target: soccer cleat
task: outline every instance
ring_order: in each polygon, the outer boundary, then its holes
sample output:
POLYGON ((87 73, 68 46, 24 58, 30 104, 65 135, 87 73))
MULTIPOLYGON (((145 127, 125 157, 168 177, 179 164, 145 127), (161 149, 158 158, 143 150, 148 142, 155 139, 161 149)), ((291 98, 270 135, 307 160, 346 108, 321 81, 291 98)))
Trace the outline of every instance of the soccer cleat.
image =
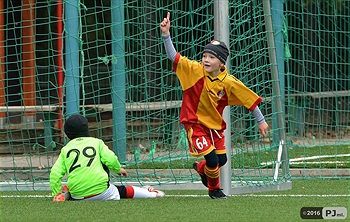
POLYGON ((144 186, 141 188, 146 189, 150 192, 155 192, 156 194, 155 198, 156 197, 157 198, 166 196, 165 195, 165 193, 164 192, 159 190, 155 190, 153 187, 149 186, 144 186))
POLYGON ((71 197, 67 186, 66 185, 62 187, 61 191, 57 194, 55 196, 53 199, 54 202, 61 202, 69 200, 71 197))
POLYGON ((227 199, 227 196, 221 191, 223 190, 219 188, 214 190, 209 190, 209 196, 213 199, 227 199))
POLYGON ((197 168, 198 162, 194 162, 196 163, 193 163, 193 167, 196 172, 200 175, 201 179, 202 182, 204 186, 208 187, 208 183, 206 175, 204 174, 199 173, 197 168))

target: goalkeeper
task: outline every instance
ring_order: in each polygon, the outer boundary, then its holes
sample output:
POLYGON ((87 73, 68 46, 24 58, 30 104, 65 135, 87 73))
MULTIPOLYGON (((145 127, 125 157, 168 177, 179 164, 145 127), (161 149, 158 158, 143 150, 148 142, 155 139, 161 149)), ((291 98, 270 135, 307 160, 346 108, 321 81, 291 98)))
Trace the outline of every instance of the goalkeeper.
POLYGON ((214 199, 225 199, 228 197, 221 191, 219 178, 220 174, 220 168, 227 162, 226 151, 223 132, 226 128, 226 124, 222 116, 224 108, 229 105, 234 105, 243 106, 250 110, 257 120, 259 132, 263 136, 267 135, 268 127, 258 105, 263 99, 243 84, 240 80, 227 72, 225 65, 229 52, 224 42, 214 40, 205 46, 202 54, 202 58, 201 62, 191 60, 177 52, 174 47, 170 35, 170 13, 168 12, 167 16, 160 24, 160 26, 167 56, 173 63, 173 68, 179 80, 182 87, 183 93, 182 105, 180 115, 180 122, 183 124, 186 131, 190 149, 190 155, 200 157, 204 156, 204 160, 193 164, 194 169, 198 172, 201 177, 203 184, 208 187, 209 196, 214 199))
POLYGON ((109 170, 110 170, 120 175, 127 176, 126 170, 122 168, 117 156, 108 148, 102 140, 95 138, 89 136, 88 120, 80 114, 73 114, 67 120, 64 125, 64 130, 70 141, 63 147, 57 160, 52 167, 50 174, 50 186, 55 202, 70 200, 118 200, 122 198, 146 198, 165 197, 164 191, 155 190, 149 186, 144 187, 128 186, 116 186, 109 182, 109 170), (61 186, 62 178, 67 173, 67 186, 61 186))

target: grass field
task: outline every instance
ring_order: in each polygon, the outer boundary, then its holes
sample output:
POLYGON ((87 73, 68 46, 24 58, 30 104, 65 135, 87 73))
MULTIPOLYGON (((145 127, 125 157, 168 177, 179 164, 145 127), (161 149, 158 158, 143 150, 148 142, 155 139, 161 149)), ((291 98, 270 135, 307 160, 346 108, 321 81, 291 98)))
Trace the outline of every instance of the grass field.
MULTIPOLYGON (((306 221, 300 218, 300 209, 303 207, 346 207, 349 215, 350 207, 350 180, 294 180, 292 190, 239 195, 232 195, 226 200, 213 200, 208 197, 206 191, 175 190, 171 191, 166 191, 167 197, 158 199, 126 199, 118 201, 97 201, 85 202, 73 201, 56 203, 52 202, 49 191, 39 192, 0 192, 1 215, 0 219, 5 222, 28 221, 28 222, 35 221, 68 221, 72 222, 85 221, 103 222, 114 221, 131 221, 135 222, 142 221, 187 221, 191 222, 204 221, 284 221, 306 221)), ((345 220, 338 221, 350 221, 350 216, 345 220)), ((307 219, 307 221, 320 221, 307 219)))

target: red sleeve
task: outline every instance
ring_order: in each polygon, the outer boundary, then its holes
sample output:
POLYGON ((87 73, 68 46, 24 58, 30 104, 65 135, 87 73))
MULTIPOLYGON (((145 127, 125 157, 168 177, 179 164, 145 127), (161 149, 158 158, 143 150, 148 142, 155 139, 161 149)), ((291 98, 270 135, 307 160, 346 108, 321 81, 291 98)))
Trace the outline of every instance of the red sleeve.
POLYGON ((251 111, 253 111, 255 108, 257 106, 261 103, 263 99, 260 97, 259 97, 255 102, 249 109, 251 111))
POLYGON ((177 66, 181 55, 179 54, 181 53, 177 53, 175 57, 175 60, 174 61, 172 70, 175 72, 176 72, 177 66))

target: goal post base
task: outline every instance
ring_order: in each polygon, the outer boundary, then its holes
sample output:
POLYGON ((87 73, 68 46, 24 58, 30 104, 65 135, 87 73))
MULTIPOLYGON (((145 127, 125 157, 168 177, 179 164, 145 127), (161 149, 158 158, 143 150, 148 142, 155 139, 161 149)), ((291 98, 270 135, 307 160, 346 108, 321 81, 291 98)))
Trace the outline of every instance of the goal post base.
MULTIPOLYGON (((163 190, 208 190, 201 182, 189 182, 183 181, 185 182, 171 182, 167 183, 147 182, 142 183, 138 182, 113 182, 113 184, 118 185, 146 186, 151 186, 156 189, 163 190)), ((282 183, 267 185, 245 185, 237 184, 236 182, 232 182, 231 195, 248 193, 263 192, 273 191, 288 190, 292 189, 292 181, 287 181, 282 183)), ((9 191, 50 191, 50 187, 48 182, 20 182, 14 183, 0 182, 0 192, 9 191)))

